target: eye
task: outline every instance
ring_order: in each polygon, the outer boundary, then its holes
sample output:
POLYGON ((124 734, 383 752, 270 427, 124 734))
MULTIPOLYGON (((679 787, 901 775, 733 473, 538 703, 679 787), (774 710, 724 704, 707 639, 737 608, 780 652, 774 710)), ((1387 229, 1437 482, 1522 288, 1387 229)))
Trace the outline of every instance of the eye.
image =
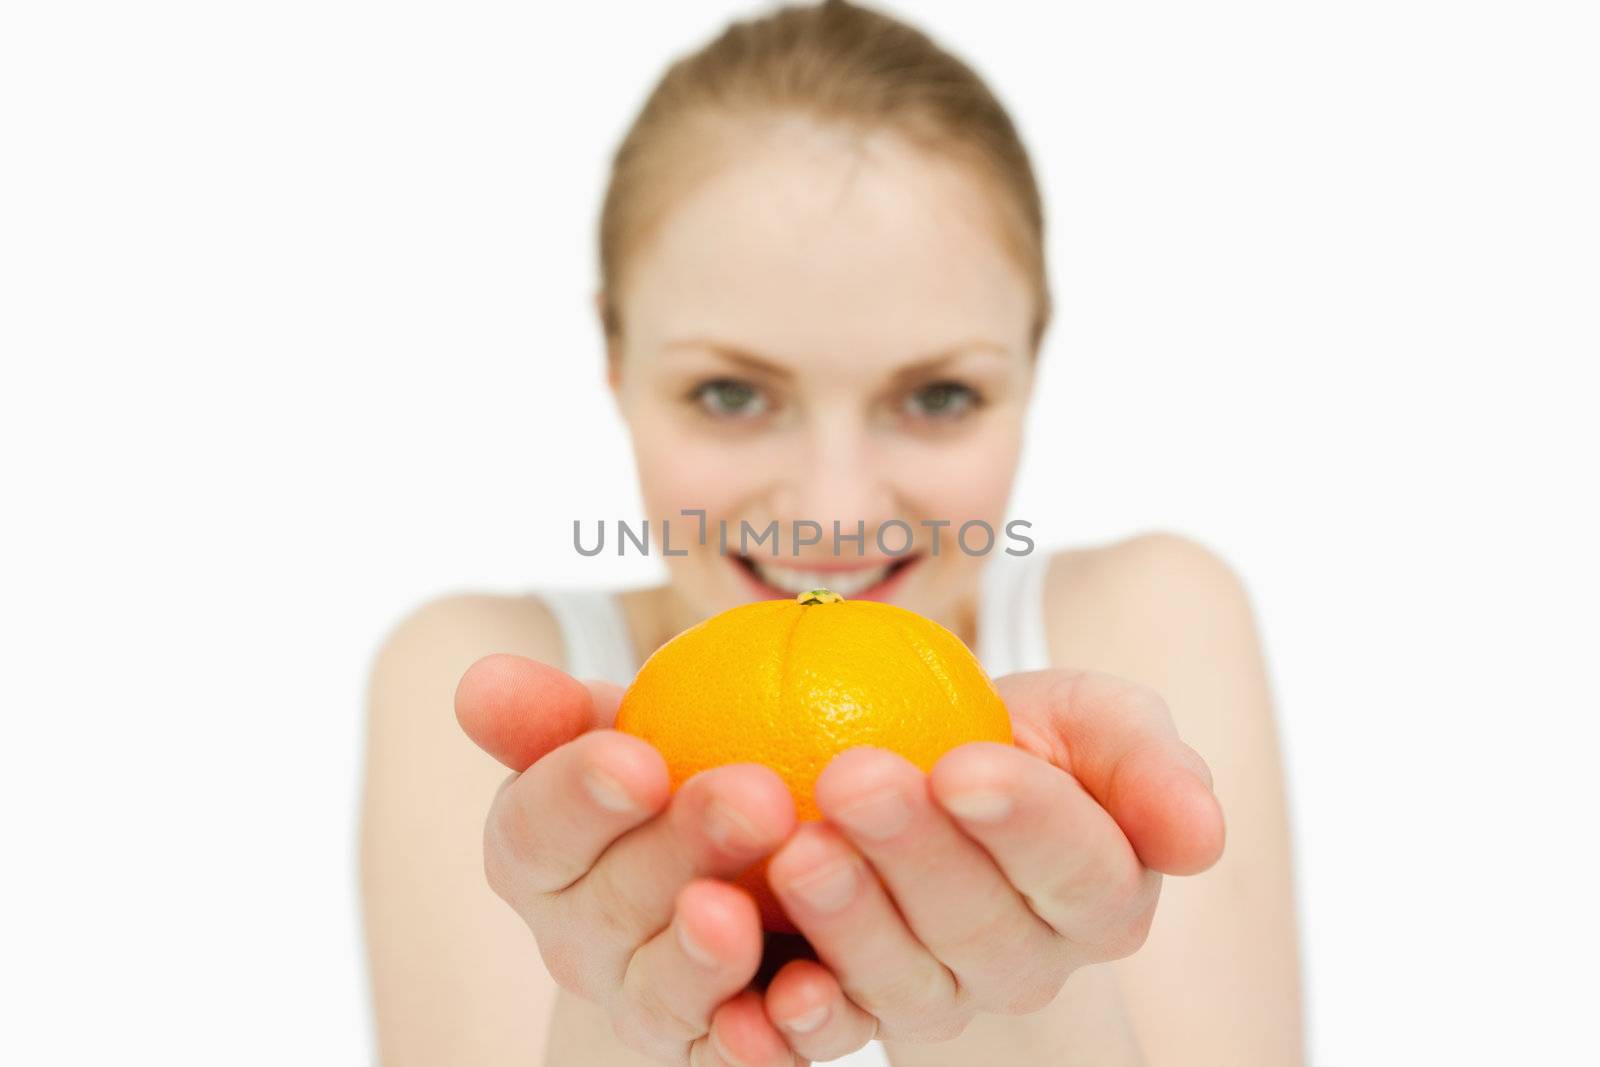
POLYGON ((917 418, 934 419, 951 419, 960 417, 979 404, 981 398, 971 387, 955 381, 943 381, 929 384, 914 391, 906 398, 905 413, 917 418))
POLYGON ((706 382, 696 388, 691 395, 691 399, 700 406, 705 413, 717 418, 750 418, 765 413, 767 406, 767 400, 755 387, 746 382, 723 378, 706 382))

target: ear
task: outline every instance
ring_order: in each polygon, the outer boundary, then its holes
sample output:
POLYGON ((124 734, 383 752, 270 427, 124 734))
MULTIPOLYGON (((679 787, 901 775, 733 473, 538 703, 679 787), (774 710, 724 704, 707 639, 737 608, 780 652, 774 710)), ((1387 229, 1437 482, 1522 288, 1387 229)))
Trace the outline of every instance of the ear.
POLYGON ((620 382, 620 339, 608 319, 606 312, 606 295, 604 289, 596 290, 592 299, 596 315, 600 322, 606 350, 606 377, 608 386, 615 396, 620 382))

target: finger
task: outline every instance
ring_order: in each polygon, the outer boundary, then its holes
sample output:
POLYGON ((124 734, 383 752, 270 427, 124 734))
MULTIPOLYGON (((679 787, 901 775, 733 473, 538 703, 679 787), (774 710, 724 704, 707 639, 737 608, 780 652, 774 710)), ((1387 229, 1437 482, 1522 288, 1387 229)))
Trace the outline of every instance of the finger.
POLYGON ((597 933, 585 950, 594 978, 615 987, 621 980, 628 959, 639 945, 665 927, 672 917, 674 896, 684 884, 698 877, 732 878, 779 845, 794 828, 794 803, 787 787, 770 768, 755 764, 727 764, 698 773, 680 787, 662 814, 616 840, 581 878, 557 897, 556 923, 597 933))
POLYGON ((460 678, 454 698, 457 721, 474 742, 514 771, 523 771, 551 750, 588 730, 612 724, 619 695, 611 683, 578 681, 555 667, 521 656, 499 653, 486 656, 473 663, 460 678))
POLYGON ((787 912, 856 1005, 880 1020, 886 1037, 935 1041, 955 1035, 947 1027, 953 1015, 957 988, 955 976, 916 939, 865 861, 839 830, 824 822, 803 823, 768 863, 768 880, 787 912))
POLYGON ((1209 784, 1189 765, 1200 760, 1197 753, 1180 742, 1177 750, 1169 746, 1150 746, 1127 751, 1112 774, 1105 803, 1149 867, 1173 875, 1193 875, 1208 869, 1220 859, 1225 845, 1225 825, 1221 808, 1209 784))
POLYGON ((638 949, 629 961, 621 988, 621 1002, 615 1013, 617 1031, 630 1046, 663 1059, 687 1057, 690 1043, 709 1032, 712 1013, 720 1003, 744 989, 756 972, 762 953, 762 930, 756 904, 745 891, 719 880, 703 879, 689 882, 677 894, 672 922, 638 949))
POLYGON ((876 1035, 878 1020, 851 1002, 830 970, 816 961, 798 958, 783 966, 768 985, 764 999, 766 1014, 798 1055, 811 1060, 826 1061, 848 1054, 866 1045, 876 1035))
POLYGON ((659 752, 645 740, 613 730, 596 730, 560 746, 504 786, 492 805, 486 832, 486 855, 516 867, 503 878, 518 899, 557 892, 581 878, 617 838, 647 820, 666 804, 670 789, 668 772, 659 752))
POLYGON ((594 702, 594 725, 598 728, 608 728, 614 725, 617 713, 625 690, 623 686, 604 680, 584 678, 579 680, 590 692, 594 702))
POLYGON ((1212 866, 1221 855, 1224 841, 1223 814, 1211 789, 1209 769, 1195 751, 1180 740, 1164 701, 1149 688, 1102 672, 1047 670, 1006 676, 995 683, 1017 722, 1019 744, 1046 748, 1040 753, 1070 772, 1116 820, 1145 866, 1171 874, 1193 874, 1212 866))
POLYGON ((753 990, 746 990, 722 1004, 714 1013, 710 1033, 692 1046, 689 1061, 691 1067, 793 1067, 806 1061, 798 1059, 764 1014, 760 994, 753 990))
POLYGON ((982 847, 1041 919, 1095 960, 1131 954, 1143 939, 1159 888, 1159 875, 1143 866, 1115 821, 1071 776, 1055 766, 1011 746, 987 742, 974 742, 956 747, 935 763, 928 778, 935 801, 982 847))
MULTIPOLYGON (((1062 936, 1034 912, 984 848, 971 838, 930 798, 927 775, 900 754, 864 745, 839 754, 821 771, 814 792, 821 813, 842 831, 870 863, 915 937, 955 973, 962 987, 986 1010, 1013 1012, 1027 1010, 1019 1005, 1049 1002, 1065 980, 1073 962, 1062 936)), ((1066 779, 1067 775, 1009 746, 993 745, 1066 779)), ((1118 834, 1118 841, 1130 861, 1134 858, 1118 834)))

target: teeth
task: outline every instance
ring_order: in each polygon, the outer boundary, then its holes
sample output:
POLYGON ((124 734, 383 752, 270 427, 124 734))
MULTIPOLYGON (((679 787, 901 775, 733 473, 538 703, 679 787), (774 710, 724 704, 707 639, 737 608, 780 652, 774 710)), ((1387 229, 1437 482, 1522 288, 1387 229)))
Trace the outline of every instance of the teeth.
POLYGON ((882 581, 888 575, 891 564, 867 570, 843 572, 824 572, 793 569, 762 563, 752 559, 753 568, 762 580, 775 588, 797 594, 821 587, 825 587, 842 596, 849 597, 882 581))

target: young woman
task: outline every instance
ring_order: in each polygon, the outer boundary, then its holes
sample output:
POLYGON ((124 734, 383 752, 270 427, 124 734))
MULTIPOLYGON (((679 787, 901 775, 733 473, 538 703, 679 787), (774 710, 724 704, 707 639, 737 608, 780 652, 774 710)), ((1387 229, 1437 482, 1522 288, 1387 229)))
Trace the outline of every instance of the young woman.
POLYGON ((373 666, 363 836, 365 906, 379 1042, 385 1064, 785 1065, 846 1056, 862 1064, 1292 1065, 1302 1056, 1287 826, 1268 688, 1247 596, 1230 568, 1205 549, 1171 534, 1021 556, 953 551, 950 531, 975 518, 1003 530, 1048 309, 1039 197, 1026 153, 1005 112, 969 68, 902 23, 838 1, 739 23, 667 72, 617 153, 601 224, 601 315, 610 386, 630 431, 648 514, 659 522, 701 508, 710 527, 810 521, 866 530, 865 552, 737 555, 687 537, 664 586, 622 592, 442 596, 399 623, 373 666), (757 764, 715 768, 669 797, 661 758, 646 743, 608 728, 620 690, 646 655, 693 622, 751 599, 793 595, 823 574, 852 595, 893 601, 945 624, 980 654, 1012 712, 1018 746, 962 745, 926 774, 892 753, 863 747, 836 758, 817 784, 824 822, 798 825, 783 782, 757 764), (768 960, 753 902, 730 878, 770 854, 769 880, 815 954, 768 960), (874 534, 897 519, 916 532, 911 553, 891 559, 874 534))

